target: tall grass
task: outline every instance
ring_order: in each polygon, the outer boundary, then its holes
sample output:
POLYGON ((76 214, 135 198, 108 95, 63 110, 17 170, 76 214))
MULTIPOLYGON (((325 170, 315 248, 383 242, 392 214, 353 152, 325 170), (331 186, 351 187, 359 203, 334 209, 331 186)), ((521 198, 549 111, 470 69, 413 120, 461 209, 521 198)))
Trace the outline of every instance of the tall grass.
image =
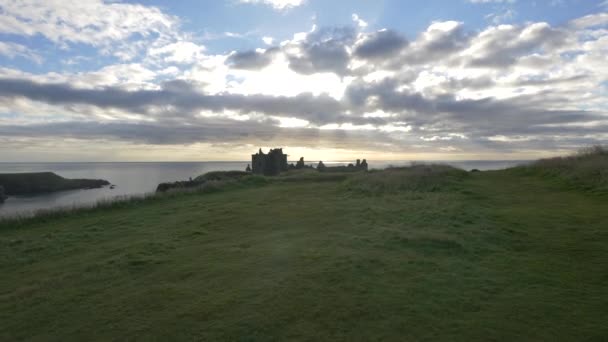
POLYGON ((467 177, 468 173, 466 171, 446 165, 431 164, 427 165, 423 164, 420 164, 407 167, 393 167, 382 170, 375 170, 354 176, 345 181, 345 186, 350 190, 357 192, 369 194, 377 194, 406 191, 421 192, 432 192, 448 190, 453 187, 457 181, 467 177))
POLYGON ((569 156, 544 159, 538 161, 527 166, 519 167, 527 173, 539 174, 567 184, 567 185, 583 189, 594 192, 604 193, 608 193, 608 147, 604 146, 592 146, 580 150, 576 153, 569 156))

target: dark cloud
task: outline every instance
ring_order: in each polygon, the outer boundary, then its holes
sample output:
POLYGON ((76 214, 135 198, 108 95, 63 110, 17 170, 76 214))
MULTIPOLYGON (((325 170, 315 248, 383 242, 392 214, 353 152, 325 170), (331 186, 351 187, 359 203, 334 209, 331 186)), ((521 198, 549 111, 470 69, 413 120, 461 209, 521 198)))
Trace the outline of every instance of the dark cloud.
POLYGON ((295 47, 300 51, 297 53, 288 53, 289 65, 291 69, 299 73, 307 75, 322 72, 332 72, 342 76, 348 74, 348 65, 350 61, 350 55, 347 49, 354 41, 356 34, 353 28, 347 27, 343 28, 325 28, 317 30, 307 35, 306 39, 288 47, 290 51, 295 47))
POLYGON ((365 148, 380 143, 387 144, 395 141, 388 136, 380 137, 376 136, 371 132, 363 131, 347 132, 339 130, 321 130, 309 128, 282 128, 258 122, 236 123, 232 120, 208 119, 193 125, 175 125, 144 123, 120 122, 103 123, 95 122, 73 122, 51 123, 24 125, 0 125, 0 137, 51 138, 67 138, 87 140, 101 140, 105 139, 130 143, 160 145, 186 145, 196 143, 215 143, 238 144, 245 143, 250 144, 265 145, 271 142, 294 146, 317 147, 354 148, 365 148))
MULTIPOLYGON (((214 95, 205 94, 198 91, 185 81, 175 81, 165 84, 164 89, 129 91, 119 88, 89 89, 77 89, 64 84, 42 84, 24 80, 0 79, 0 97, 21 97, 57 105, 87 104, 101 108, 118 108, 130 112, 145 113, 160 122, 185 122, 195 125, 199 124, 198 112, 202 110, 217 112, 231 110, 240 113, 260 113, 267 116, 294 117, 307 120, 317 125, 333 123, 344 123, 382 125, 397 121, 405 121, 416 127, 441 124, 454 129, 470 132, 491 132, 495 134, 512 134, 534 126, 582 123, 601 120, 606 117, 594 112, 569 110, 546 110, 547 102, 558 103, 565 100, 549 93, 542 96, 521 96, 505 100, 492 98, 476 99, 458 99, 451 95, 428 97, 420 93, 398 90, 401 82, 397 79, 386 79, 380 82, 367 83, 361 80, 354 82, 346 90, 344 100, 338 101, 326 95, 314 96, 306 92, 293 97, 257 95, 244 95, 223 93, 214 95), (362 117, 364 113, 378 110, 398 114, 392 119, 362 117)), ((263 123, 272 127, 272 122, 263 123)), ((237 123, 228 120, 236 127, 237 123)))
POLYGON ((438 88, 451 93, 461 90, 466 89, 478 90, 487 89, 495 85, 496 83, 491 77, 487 76, 482 76, 480 77, 470 77, 461 79, 457 79, 451 78, 444 82, 438 85, 438 88))
POLYGON ((158 112, 158 108, 173 108, 169 110, 164 110, 158 115, 167 120, 167 114, 173 114, 181 117, 195 114, 202 110, 217 112, 232 110, 241 113, 259 112, 264 114, 291 117, 295 116, 319 124, 344 121, 342 105, 333 98, 327 95, 314 96, 309 93, 303 93, 293 97, 260 95, 245 95, 225 93, 210 95, 201 92, 186 81, 177 81, 166 83, 164 88, 159 90, 142 90, 130 91, 115 87, 109 87, 101 89, 85 89, 75 88, 66 84, 45 84, 19 79, 0 79, 0 97, 22 97, 55 105, 85 104, 103 108, 116 108, 138 113, 153 115, 158 112))
POLYGON ((582 74, 580 75, 576 75, 568 77, 553 78, 547 77, 541 77, 527 78, 521 79, 515 82, 515 85, 520 86, 537 86, 552 85, 573 83, 588 80, 591 76, 582 74))
POLYGON ((408 43, 407 39, 397 32, 390 30, 381 30, 366 36, 362 42, 358 43, 353 53, 358 57, 364 59, 374 59, 387 58, 398 54, 408 43))
POLYGON ((289 65, 291 69, 299 73, 307 75, 322 72, 332 72, 341 75, 347 74, 349 60, 350 58, 345 46, 339 43, 330 41, 321 43, 314 44, 303 47, 303 52, 301 56, 289 56, 289 65))
POLYGON ((458 99, 452 95, 444 95, 433 97, 426 97, 419 93, 397 90, 400 83, 393 79, 386 79, 379 82, 368 83, 362 82, 355 82, 347 88, 345 95, 346 102, 353 108, 364 107, 368 111, 379 110, 400 114, 395 120, 404 120, 416 127, 434 126, 441 125, 444 133, 457 131, 477 134, 512 134, 528 130, 532 127, 550 127, 546 125, 556 125, 577 124, 601 120, 607 117, 599 113, 580 110, 553 110, 545 109, 550 101, 558 104, 559 98, 547 94, 543 96, 528 95, 502 100, 490 97, 481 99, 458 99))
POLYGON ((274 57, 279 51, 281 49, 275 47, 262 51, 251 50, 247 51, 235 52, 230 55, 227 60, 226 63, 233 68, 237 69, 254 70, 258 70, 262 69, 267 66, 271 63, 274 57))

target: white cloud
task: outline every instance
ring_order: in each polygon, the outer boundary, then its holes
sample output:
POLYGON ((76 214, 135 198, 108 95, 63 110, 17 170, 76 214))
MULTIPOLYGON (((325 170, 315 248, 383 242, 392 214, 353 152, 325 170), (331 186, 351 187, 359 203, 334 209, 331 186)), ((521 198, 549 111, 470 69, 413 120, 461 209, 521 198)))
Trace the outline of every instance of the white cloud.
POLYGON ((596 13, 598 14, 593 14, 582 17, 571 21, 571 25, 579 29, 591 27, 595 26, 599 26, 608 25, 608 13, 596 13))
POLYGON ((467 0, 471 3, 481 4, 492 3, 507 3, 512 4, 516 2, 518 0, 467 0))
POLYGON ((20 44, 9 42, 4 42, 0 41, 0 54, 12 59, 18 57, 26 58, 38 64, 42 63, 42 57, 27 47, 20 44))
POLYGON ((205 47, 188 41, 179 41, 159 47, 151 48, 148 52, 149 55, 153 57, 161 57, 165 63, 193 63, 201 59, 204 55, 205 47))
POLYGON ((368 25, 368 23, 362 19, 360 18, 358 14, 354 13, 353 15, 352 13, 352 20, 356 23, 358 27, 362 28, 366 28, 368 25))
POLYGON ((496 25, 504 23, 508 21, 511 21, 516 15, 516 11, 512 9, 506 9, 504 12, 500 13, 491 13, 485 16, 485 18, 492 22, 492 23, 496 25))
POLYGON ((275 9, 280 10, 296 7, 303 5, 307 0, 239 0, 240 3, 263 4, 271 6, 275 9))
POLYGON ((267 45, 272 45, 274 41, 274 38, 268 36, 264 36, 263 38, 262 36, 262 41, 267 45))
POLYGON ((159 8, 133 4, 114 2, 107 2, 100 0, 75 1, 55 0, 37 1, 33 0, 21 0, 17 1, 3 1, 0 5, 0 33, 16 34, 26 36, 33 36, 40 35, 65 47, 73 43, 79 43, 105 48, 108 53, 115 49, 120 50, 130 46, 128 40, 137 34, 145 38, 154 35, 166 36, 172 34, 177 24, 177 19, 164 13, 159 8))

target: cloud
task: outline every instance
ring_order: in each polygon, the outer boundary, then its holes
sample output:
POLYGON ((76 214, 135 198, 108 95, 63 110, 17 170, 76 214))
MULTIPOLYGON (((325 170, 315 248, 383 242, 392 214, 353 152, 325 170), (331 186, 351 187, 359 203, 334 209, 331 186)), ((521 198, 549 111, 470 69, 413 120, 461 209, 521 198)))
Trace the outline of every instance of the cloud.
POLYGON ((485 18, 492 22, 492 23, 496 25, 510 21, 516 17, 517 13, 514 9, 507 9, 500 13, 491 13, 485 16, 485 18))
MULTIPOLYGON (((307 128, 282 128, 263 123, 249 122, 245 125, 239 125, 235 126, 233 121, 222 119, 207 119, 201 123, 188 125, 173 125, 153 123, 140 123, 120 122, 102 123, 90 121, 86 122, 74 122, 48 123, 14 126, 0 126, 0 137, 10 138, 9 145, 23 139, 74 139, 81 142, 85 141, 118 142, 133 144, 143 144, 155 146, 170 145, 182 145, 181 149, 186 145, 205 143, 225 145, 231 147, 237 144, 250 144, 256 146, 263 146, 273 141, 281 141, 284 146, 294 146, 316 148, 366 149, 395 141, 391 137, 375 138, 373 132, 364 130, 348 131, 338 129, 326 130, 307 128), (374 139, 376 143, 369 143, 374 139)), ((25 146, 32 145, 26 141, 25 146)))
POLYGON ((0 54, 12 59, 19 57, 27 59, 32 61, 38 64, 42 63, 43 59, 41 56, 25 46, 20 44, 9 42, 4 42, 0 41, 0 54))
POLYGON ((171 63, 193 63, 201 59, 204 55, 205 47, 188 41, 180 41, 157 47, 152 47, 148 52, 149 56, 162 58, 164 62, 171 63))
POLYGON ((591 14, 580 18, 575 19, 570 22, 573 27, 580 29, 587 28, 597 26, 603 26, 608 25, 608 13, 599 13, 595 14, 591 14))
POLYGON ((279 49, 275 47, 273 48, 265 49, 234 52, 228 57, 226 63, 233 68, 238 69, 253 70, 257 70, 262 69, 270 64, 272 60, 279 50, 279 49))
POLYGON ((497 3, 505 3, 512 4, 516 2, 516 0, 468 0, 468 2, 476 4, 480 4, 497 3))
POLYGON ((361 19, 359 15, 355 13, 353 13, 351 17, 354 22, 356 23, 359 28, 366 28, 368 25, 368 23, 362 19, 361 19))
POLYGON ((544 108, 545 102, 531 96, 521 96, 504 100, 492 98, 472 99, 458 99, 450 95, 430 97, 419 93, 399 90, 399 80, 391 79, 370 83, 360 81, 348 87, 344 101, 337 101, 331 97, 306 94, 290 97, 255 95, 246 96, 228 93, 211 95, 200 92, 195 85, 185 81, 177 81, 165 84, 164 89, 129 91, 114 87, 99 89, 77 89, 65 84, 39 84, 29 81, 6 79, 0 79, 0 96, 5 98, 20 97, 56 105, 69 105, 84 104, 104 108, 113 108, 143 114, 156 121, 174 120, 196 123, 201 111, 220 113, 232 111, 242 114, 262 113, 264 117, 277 116, 303 119, 317 125, 334 123, 371 124, 372 128, 388 124, 386 119, 365 117, 363 113, 379 111, 398 114, 391 122, 406 122, 418 129, 440 123, 452 129, 456 128, 477 133, 506 134, 523 131, 539 125, 589 122, 602 119, 602 115, 594 112, 581 110, 553 110, 544 108))
POLYGON ((408 43, 407 39, 400 34, 392 30, 385 29, 366 35, 355 47, 354 54, 358 57, 364 59, 374 59, 387 58, 399 53, 408 43))
POLYGON ((299 73, 307 75, 322 72, 332 72, 342 76, 348 74, 348 65, 350 61, 350 54, 347 47, 353 43, 356 35, 354 29, 347 27, 342 28, 327 28, 317 29, 307 34, 305 39, 293 42, 284 46, 284 50, 288 56, 290 68, 299 73))
POLYGON ((487 29, 471 40, 471 46, 463 53, 470 58, 470 64, 475 66, 496 67, 506 67, 514 64, 520 56, 537 51, 550 51, 566 44, 568 36, 568 32, 564 30, 553 28, 546 23, 534 23, 527 26, 523 26, 503 25, 487 29))
MULTIPOLYGON (((0 66, 0 141, 60 140, 65 137, 82 141, 105 140, 133 144, 167 145, 180 144, 270 144, 401 152, 418 151, 452 153, 543 151, 605 141, 608 137, 608 87, 608 67, 606 61, 608 35, 603 14, 595 14, 558 26, 537 22, 514 25, 491 25, 478 31, 468 31, 465 23, 454 21, 433 21, 410 42, 401 32, 389 29, 367 32, 356 14, 352 26, 314 28, 281 42, 257 35, 251 41, 261 45, 256 49, 210 54, 195 36, 182 33, 174 27, 167 31, 141 28, 127 34, 117 33, 115 37, 127 37, 125 42, 116 42, 109 50, 136 59, 104 65, 89 71, 32 73, 0 66)), ((28 58, 18 54, 38 53, 8 42, 0 44, 0 52, 10 58, 28 58)), ((58 44, 76 44, 66 32, 61 38, 55 38, 58 44)), ((95 41, 103 52, 106 39, 118 39, 113 36, 95 41)), ((61 14, 75 21, 75 14, 61 14)))
POLYGON ((153 7, 115 2, 108 3, 98 0, 69 2, 58 0, 50 0, 42 2, 33 0, 3 2, 0 6, 0 32, 28 36, 41 35, 56 43, 78 43, 96 46, 106 45, 110 42, 118 42, 126 40, 137 34, 144 36, 167 33, 177 24, 177 18, 164 14, 160 9, 153 7))
POLYGON ((246 114, 258 112, 271 115, 300 117, 321 124, 329 122, 342 121, 341 115, 342 111, 340 103, 327 95, 315 96, 305 93, 292 97, 259 95, 243 96, 245 95, 224 93, 215 95, 209 95, 198 91, 196 85, 185 81, 169 82, 162 89, 129 91, 118 87, 107 87, 99 89, 83 89, 75 88, 67 84, 43 84, 25 80, 11 79, 0 79, 0 97, 20 97, 56 105, 63 105, 84 104, 104 108, 113 108, 153 116, 157 118, 164 117, 186 118, 195 116, 201 111, 221 112, 231 110, 246 114))
POLYGON ((240 3, 263 4, 268 5, 278 10, 282 10, 297 7, 303 5, 307 0, 239 0, 240 3))
POLYGON ((420 36, 417 40, 412 43, 403 53, 402 61, 409 63, 419 64, 447 58, 452 54, 462 50, 467 47, 470 37, 464 32, 462 23, 454 21, 434 22, 420 36))

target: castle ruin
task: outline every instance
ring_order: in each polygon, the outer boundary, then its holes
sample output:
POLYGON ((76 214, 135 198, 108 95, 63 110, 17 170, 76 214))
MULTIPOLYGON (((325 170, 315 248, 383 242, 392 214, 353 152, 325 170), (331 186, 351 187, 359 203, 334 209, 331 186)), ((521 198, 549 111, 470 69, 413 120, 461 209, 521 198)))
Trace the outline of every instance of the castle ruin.
POLYGON ((269 154, 264 154, 261 148, 260 148, 259 152, 252 155, 252 174, 262 174, 267 176, 271 176, 278 175, 280 172, 288 170, 287 155, 283 153, 282 148, 272 149, 267 153, 269 154))

